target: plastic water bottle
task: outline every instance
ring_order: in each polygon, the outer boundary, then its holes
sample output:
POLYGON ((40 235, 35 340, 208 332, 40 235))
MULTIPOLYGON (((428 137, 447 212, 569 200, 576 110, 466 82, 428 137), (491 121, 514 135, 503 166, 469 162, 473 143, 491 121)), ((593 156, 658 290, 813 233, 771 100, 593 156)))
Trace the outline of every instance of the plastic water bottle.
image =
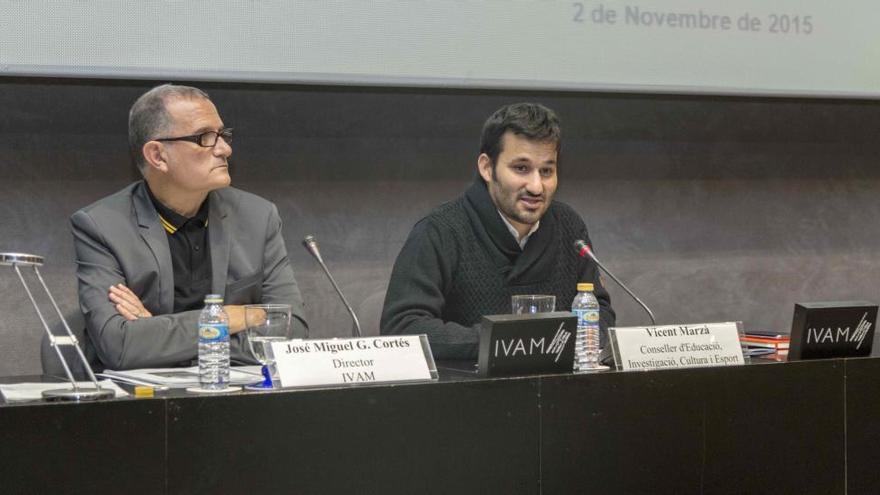
POLYGON ((198 344, 199 380, 202 388, 211 389, 222 389, 228 387, 230 368, 229 333, 228 327, 229 319, 223 307, 223 299, 221 295, 215 294, 208 294, 205 299, 205 305, 200 315, 198 323, 198 344))
POLYGON ((577 287, 578 293, 572 304, 572 311, 578 318, 575 346, 575 354, 574 371, 581 371, 599 368, 598 358, 600 353, 600 307, 598 301, 593 293, 594 287, 592 283, 578 283, 577 287))

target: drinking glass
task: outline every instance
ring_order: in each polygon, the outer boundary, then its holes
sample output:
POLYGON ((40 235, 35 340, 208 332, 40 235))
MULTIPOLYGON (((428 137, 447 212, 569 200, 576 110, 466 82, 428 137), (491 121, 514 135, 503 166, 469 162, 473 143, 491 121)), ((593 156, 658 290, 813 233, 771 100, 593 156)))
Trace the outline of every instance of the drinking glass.
POLYGON ((246 329, 246 340, 249 350, 256 360, 262 364, 262 374, 264 378, 262 382, 246 386, 250 389, 270 389, 275 387, 272 377, 272 366, 274 362, 274 356, 271 350, 271 343, 289 340, 288 332, 291 318, 291 306, 286 304, 253 304, 244 306, 246 329))
POLYGON ((527 314, 547 312, 553 312, 555 309, 555 296, 551 295, 539 295, 534 294, 530 295, 514 295, 511 299, 512 310, 513 314, 527 314))

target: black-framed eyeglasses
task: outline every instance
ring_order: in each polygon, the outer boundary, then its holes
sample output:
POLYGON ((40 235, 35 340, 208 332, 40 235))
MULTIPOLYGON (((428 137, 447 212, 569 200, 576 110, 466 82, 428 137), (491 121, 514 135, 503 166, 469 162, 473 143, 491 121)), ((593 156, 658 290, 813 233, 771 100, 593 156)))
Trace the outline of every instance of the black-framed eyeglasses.
POLYGON ((152 139, 155 141, 165 142, 172 141, 186 141, 194 143, 202 147, 206 147, 210 148, 215 146, 219 137, 222 137, 227 144, 231 144, 233 137, 233 128, 225 128, 218 131, 208 131, 198 134, 178 137, 160 138, 152 139))

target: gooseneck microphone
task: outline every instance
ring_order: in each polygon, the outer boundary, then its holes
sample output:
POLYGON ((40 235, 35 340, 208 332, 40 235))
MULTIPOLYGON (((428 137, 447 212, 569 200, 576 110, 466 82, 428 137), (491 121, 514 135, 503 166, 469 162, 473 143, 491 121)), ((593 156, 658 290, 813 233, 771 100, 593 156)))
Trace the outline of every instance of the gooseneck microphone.
POLYGON ((573 245, 581 257, 588 257, 594 261, 600 269, 610 277, 633 299, 646 311, 653 325, 656 326, 656 323, 654 315, 650 308, 643 302, 625 285, 600 262, 593 253, 591 247, 583 240, 576 240, 573 245))
POLYGON ((332 285, 350 314, 353 321, 353 337, 361 337, 362 333, 358 318, 337 284, 324 262, 319 250, 317 241, 313 235, 308 235, 303 239, 303 244, 316 259, 329 279, 332 285))

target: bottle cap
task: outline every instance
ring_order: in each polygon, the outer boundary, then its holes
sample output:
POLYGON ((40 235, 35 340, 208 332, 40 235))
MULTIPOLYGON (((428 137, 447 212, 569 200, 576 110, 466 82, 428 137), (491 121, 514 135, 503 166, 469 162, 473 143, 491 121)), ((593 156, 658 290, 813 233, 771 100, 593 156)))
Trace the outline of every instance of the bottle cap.
POLYGON ((209 294, 205 296, 205 303, 208 304, 223 303, 223 296, 219 294, 209 294))
POLYGON ((578 283, 577 286, 577 291, 582 292, 587 291, 591 292, 595 289, 593 283, 578 283))

